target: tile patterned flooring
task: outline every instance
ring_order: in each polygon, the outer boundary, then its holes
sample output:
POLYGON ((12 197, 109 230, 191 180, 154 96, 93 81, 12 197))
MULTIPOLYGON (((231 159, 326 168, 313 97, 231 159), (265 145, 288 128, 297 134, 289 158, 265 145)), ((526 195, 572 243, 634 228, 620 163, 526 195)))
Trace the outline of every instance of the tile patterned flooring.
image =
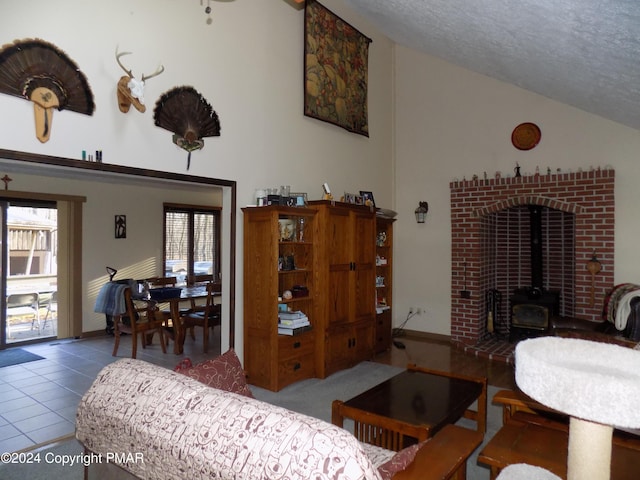
MULTIPOLYGON (((74 433, 75 412, 80 399, 103 367, 119 358, 127 358, 131 351, 131 337, 123 335, 117 357, 112 356, 113 336, 100 336, 78 340, 53 340, 49 342, 20 347, 44 357, 44 359, 13 366, 0 368, 0 452, 12 452, 49 442, 74 433)), ((507 362, 491 360, 485 356, 463 351, 447 340, 407 337, 400 338, 405 345, 404 349, 393 348, 375 357, 374 361, 403 367, 410 363, 430 368, 476 376, 486 376, 490 384, 504 388, 514 388, 513 367, 507 362)), ((219 329, 215 329, 208 354, 202 353, 201 343, 196 330, 196 341, 187 338, 184 348, 184 354, 177 356, 172 353, 173 343, 167 353, 163 354, 156 338, 154 345, 138 350, 138 358, 172 369, 182 358, 189 357, 195 363, 214 357, 220 352, 219 329)))
MULTIPOLYGON (((131 336, 122 336, 117 358, 112 356, 113 336, 102 336, 79 340, 54 340, 44 343, 21 346, 24 350, 40 355, 45 359, 0 368, 0 452, 12 452, 74 434, 75 414, 79 401, 104 366, 118 359, 131 356, 131 336)), ((197 362, 217 355, 220 350, 217 335, 210 335, 217 338, 212 341, 207 355, 202 353, 202 344, 196 335, 196 342, 188 338, 185 343, 185 354, 178 356, 172 353, 173 342, 169 348, 167 354, 163 354, 156 336, 154 344, 144 349, 138 348, 138 358, 171 368, 186 356, 197 362)))

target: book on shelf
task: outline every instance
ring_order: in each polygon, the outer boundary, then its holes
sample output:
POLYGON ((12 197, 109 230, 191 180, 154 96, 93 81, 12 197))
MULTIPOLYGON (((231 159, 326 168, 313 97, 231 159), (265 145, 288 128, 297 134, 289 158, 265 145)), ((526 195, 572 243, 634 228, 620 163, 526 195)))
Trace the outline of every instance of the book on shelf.
POLYGON ((293 328, 307 325, 310 323, 307 317, 305 315, 305 317, 293 320, 281 319, 279 319, 278 323, 279 327, 289 328, 293 328))
POLYGON ((287 328, 279 327, 278 330, 278 334, 285 335, 293 336, 294 335, 298 335, 311 330, 312 326, 309 324, 305 325, 307 326, 303 326, 295 328, 287 328))
POLYGON ((284 327, 295 327, 308 325, 310 323, 308 318, 305 314, 303 316, 291 319, 279 317, 278 320, 278 325, 284 327))
POLYGON ((307 318, 305 314, 301 311, 293 311, 289 312, 279 312, 278 315, 279 319, 286 320, 294 320, 303 318, 307 318))

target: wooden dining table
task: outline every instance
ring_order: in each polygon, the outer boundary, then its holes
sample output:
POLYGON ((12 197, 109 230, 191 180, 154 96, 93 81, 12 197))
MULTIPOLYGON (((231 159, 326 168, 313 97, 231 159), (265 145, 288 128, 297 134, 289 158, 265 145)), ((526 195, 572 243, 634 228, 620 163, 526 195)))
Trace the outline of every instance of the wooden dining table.
MULTIPOLYGON (((207 288, 205 283, 191 286, 181 287, 180 294, 175 296, 156 300, 159 303, 168 303, 170 308, 170 317, 173 323, 174 335, 174 354, 183 354, 184 337, 185 333, 182 323, 180 311, 180 305, 186 301, 193 301, 207 297, 207 288)), ((216 290, 213 297, 221 297, 221 292, 216 290)))

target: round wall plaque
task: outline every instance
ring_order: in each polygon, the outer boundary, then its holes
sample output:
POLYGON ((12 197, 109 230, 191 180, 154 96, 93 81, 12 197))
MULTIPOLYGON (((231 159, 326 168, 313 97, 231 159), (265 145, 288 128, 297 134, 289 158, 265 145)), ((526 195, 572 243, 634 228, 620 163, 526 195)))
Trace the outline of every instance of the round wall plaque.
POLYGON ((527 122, 519 125, 514 129, 511 136, 512 143, 518 150, 529 150, 535 147, 539 142, 541 138, 541 132, 539 127, 533 123, 527 122))

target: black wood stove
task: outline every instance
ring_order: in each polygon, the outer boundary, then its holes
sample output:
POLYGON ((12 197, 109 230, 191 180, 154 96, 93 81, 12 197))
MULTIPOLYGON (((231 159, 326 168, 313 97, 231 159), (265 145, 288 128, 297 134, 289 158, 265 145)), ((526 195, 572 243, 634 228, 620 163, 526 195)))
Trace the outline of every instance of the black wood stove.
POLYGON ((530 208, 531 262, 531 286, 516 289, 510 298, 510 340, 513 341, 546 334, 548 330, 550 317, 559 314, 560 302, 560 290, 543 290, 543 257, 542 234, 542 207, 531 204, 530 208))

